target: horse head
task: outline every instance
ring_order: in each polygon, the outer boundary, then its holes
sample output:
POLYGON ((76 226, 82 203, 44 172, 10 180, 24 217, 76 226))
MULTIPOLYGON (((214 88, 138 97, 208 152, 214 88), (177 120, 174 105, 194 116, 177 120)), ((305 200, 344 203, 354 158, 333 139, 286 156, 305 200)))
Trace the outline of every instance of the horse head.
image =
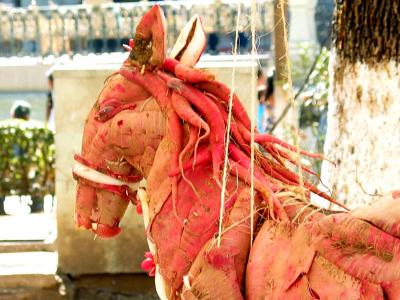
MULTIPOLYGON (((75 156, 76 162, 73 173, 78 182, 75 216, 76 224, 92 231, 101 237, 112 237, 120 232, 119 223, 130 201, 136 204, 136 191, 139 186, 139 181, 149 175, 158 146, 165 136, 167 128, 165 103, 160 103, 148 89, 116 72, 106 79, 104 86, 88 116, 85 124, 81 154, 75 156)), ((124 63, 124 68, 134 68, 142 72, 150 70, 158 69, 163 65, 166 55, 166 25, 164 15, 160 7, 156 5, 145 14, 137 26, 135 38, 129 46, 125 45, 130 51, 129 56, 124 63)), ((202 51, 197 51, 198 47, 193 47, 193 32, 196 37, 196 43, 205 45, 205 37, 198 17, 193 17, 181 34, 178 41, 172 51, 173 56, 185 61, 186 65, 194 65, 200 57, 202 51)), ((156 87, 161 84, 165 86, 164 82, 150 73, 145 80, 149 80, 148 84, 156 87)), ((166 92, 166 86, 163 91, 161 85, 160 92, 166 92)))

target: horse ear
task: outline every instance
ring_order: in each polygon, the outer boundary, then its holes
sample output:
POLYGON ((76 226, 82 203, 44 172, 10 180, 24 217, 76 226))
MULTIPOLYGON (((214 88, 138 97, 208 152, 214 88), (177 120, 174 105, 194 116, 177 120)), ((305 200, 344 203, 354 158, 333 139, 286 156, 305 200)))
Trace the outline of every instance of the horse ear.
POLYGON ((165 59, 166 53, 166 37, 167 27, 165 17, 163 11, 159 5, 155 5, 143 15, 139 23, 136 28, 136 32, 134 42, 134 46, 130 54, 130 60, 139 65, 140 67, 145 65, 147 69, 153 69, 162 65, 165 59))
POLYGON ((184 27, 181 32, 169 56, 176 59, 185 65, 193 68, 200 58, 205 48, 206 44, 206 35, 204 31, 200 17, 198 15, 194 15, 184 27))

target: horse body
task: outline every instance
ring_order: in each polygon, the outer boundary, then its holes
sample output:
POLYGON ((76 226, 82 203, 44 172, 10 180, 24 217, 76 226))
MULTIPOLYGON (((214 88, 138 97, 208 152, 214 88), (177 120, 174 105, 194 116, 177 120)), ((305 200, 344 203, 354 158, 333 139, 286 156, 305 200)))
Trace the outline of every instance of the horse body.
MULTIPOLYGON (((91 230, 100 237, 112 237, 120 232, 119 223, 129 203, 142 205, 151 255, 147 260, 154 260, 152 271, 156 276, 157 290, 161 298, 206 299, 378 299, 395 294, 400 282, 400 243, 396 234, 400 213, 397 209, 386 222, 381 210, 376 213, 367 208, 356 213, 323 211, 311 205, 308 198, 310 192, 315 192, 334 202, 307 182, 299 189, 300 179, 286 164, 295 162, 286 151, 295 151, 294 147, 269 135, 257 135, 256 140, 265 153, 255 152, 254 174, 249 173, 250 159, 249 120, 237 97, 233 94, 232 120, 233 125, 229 141, 225 141, 228 105, 230 90, 207 73, 193 68, 204 48, 205 38, 199 19, 194 17, 183 31, 173 51, 173 58, 165 58, 165 21, 159 6, 153 6, 137 26, 137 36, 129 48, 132 52, 120 70, 108 78, 86 121, 81 155, 76 155, 77 165, 73 171, 78 183, 75 218, 78 225, 91 230), (230 143, 228 155, 229 163, 224 199, 221 203, 223 149, 226 142, 230 143), (139 203, 136 194, 141 179, 146 179, 146 189, 139 193, 139 203), (254 199, 250 199, 250 175, 254 180, 254 199), (320 282, 323 278, 329 288, 320 282)), ((387 201, 395 201, 393 196, 387 201)))

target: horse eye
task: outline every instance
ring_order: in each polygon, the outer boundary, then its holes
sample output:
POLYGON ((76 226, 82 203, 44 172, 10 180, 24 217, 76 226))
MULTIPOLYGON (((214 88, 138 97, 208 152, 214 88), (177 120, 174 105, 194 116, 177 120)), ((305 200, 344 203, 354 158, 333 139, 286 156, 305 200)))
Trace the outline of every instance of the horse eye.
POLYGON ((109 113, 113 111, 114 107, 112 106, 106 106, 104 107, 96 113, 95 119, 98 121, 106 121, 108 118, 109 113))

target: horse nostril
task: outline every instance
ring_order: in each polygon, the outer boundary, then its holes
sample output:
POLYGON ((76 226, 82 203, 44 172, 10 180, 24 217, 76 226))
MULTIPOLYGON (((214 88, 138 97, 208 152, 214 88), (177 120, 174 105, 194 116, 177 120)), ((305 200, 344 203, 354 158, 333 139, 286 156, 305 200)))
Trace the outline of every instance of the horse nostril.
POLYGON ((102 238, 111 238, 119 234, 122 230, 121 228, 117 227, 111 227, 107 225, 99 223, 92 223, 92 231, 98 236, 102 238), (93 226, 94 224, 94 228, 93 226))

